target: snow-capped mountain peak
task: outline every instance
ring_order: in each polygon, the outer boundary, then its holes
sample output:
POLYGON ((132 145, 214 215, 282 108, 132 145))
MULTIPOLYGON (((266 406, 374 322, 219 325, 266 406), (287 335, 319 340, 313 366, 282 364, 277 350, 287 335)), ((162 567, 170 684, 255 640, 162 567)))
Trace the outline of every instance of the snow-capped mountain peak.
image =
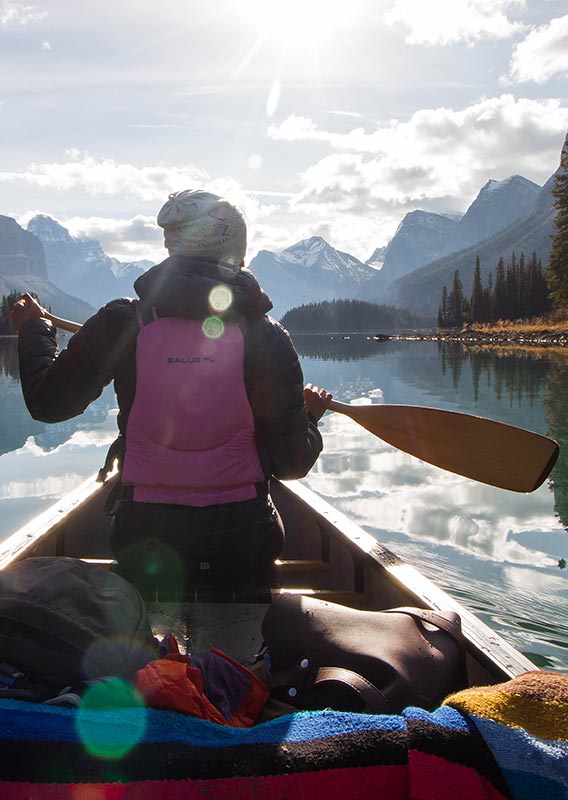
POLYGON ((27 230, 39 239, 44 247, 48 273, 51 280, 67 292, 85 300, 94 306, 105 303, 114 297, 134 294, 133 281, 148 267, 148 262, 123 264, 105 253, 97 240, 90 238, 71 235, 68 229, 49 216, 41 214, 33 217, 28 223, 27 230))

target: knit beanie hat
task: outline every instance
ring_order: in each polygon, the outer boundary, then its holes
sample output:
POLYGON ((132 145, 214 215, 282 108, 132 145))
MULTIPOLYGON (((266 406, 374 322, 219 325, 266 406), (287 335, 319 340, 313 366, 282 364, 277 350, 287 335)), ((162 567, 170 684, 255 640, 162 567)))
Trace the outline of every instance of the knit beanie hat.
POLYGON ((170 194, 168 199, 159 212, 157 219, 158 225, 164 229, 165 246, 171 255, 175 254, 208 258, 220 262, 230 263, 238 269, 243 263, 246 251, 247 241, 246 223, 241 212, 224 198, 202 190, 186 190, 170 194))

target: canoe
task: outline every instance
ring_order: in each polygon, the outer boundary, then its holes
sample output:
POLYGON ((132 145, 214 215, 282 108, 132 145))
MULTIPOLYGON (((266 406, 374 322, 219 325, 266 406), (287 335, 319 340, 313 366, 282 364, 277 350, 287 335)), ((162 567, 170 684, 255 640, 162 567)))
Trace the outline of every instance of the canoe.
MULTIPOLYGON (((132 796, 140 800, 200 798, 255 800, 338 797, 344 800, 365 800, 372 796, 406 800, 410 797, 452 798, 465 792, 471 800, 565 796, 568 786, 565 764, 568 757, 568 678, 541 670, 444 591, 301 483, 272 481, 272 495, 286 527, 286 545, 278 566, 282 588, 272 593, 293 592, 371 610, 413 605, 436 611, 456 611, 461 617, 466 649, 467 689, 449 697, 448 704, 431 711, 408 707, 399 715, 369 714, 327 710, 286 714, 245 728, 214 724, 193 714, 104 700, 85 699, 77 709, 0 698, 0 796, 14 800, 97 797, 119 800, 132 796), (529 786, 529 793, 510 790, 529 786)), ((31 556, 67 556, 83 558, 107 569, 113 564, 109 544, 109 517, 102 512, 117 477, 100 481, 94 476, 5 540, 0 549, 0 569, 31 556)), ((172 602, 155 597, 146 603, 155 636, 172 633, 188 653, 203 653, 210 644, 244 665, 261 646, 261 623, 269 604, 235 597, 214 603, 194 593, 172 602)))
MULTIPOLYGON (((436 611, 455 611, 460 615, 466 644, 467 676, 469 686, 489 685, 506 681, 536 668, 531 661, 442 589, 299 481, 283 482, 272 480, 271 494, 285 525, 286 535, 285 547, 277 566, 282 587, 272 594, 283 592, 302 594, 357 608, 380 610, 405 606, 416 606, 436 611)), ((107 569, 113 564, 110 543, 110 517, 104 514, 105 502, 117 479, 115 474, 102 480, 100 474, 91 478, 3 541, 0 550, 0 570, 16 561, 34 556, 68 556, 89 560, 107 569)), ((260 622, 266 610, 265 602, 256 604, 238 597, 224 598, 222 609, 194 593, 173 603, 160 601, 160 597, 152 598, 150 619, 156 635, 171 631, 198 651, 215 645, 243 663, 261 646, 260 622)))

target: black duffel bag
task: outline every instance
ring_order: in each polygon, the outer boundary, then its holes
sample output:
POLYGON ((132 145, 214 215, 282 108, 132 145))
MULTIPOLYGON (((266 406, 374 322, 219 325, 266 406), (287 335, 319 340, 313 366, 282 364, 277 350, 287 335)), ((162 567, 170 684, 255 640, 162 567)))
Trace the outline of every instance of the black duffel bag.
POLYGON ((435 612, 424 609, 407 607, 380 611, 359 610, 305 596, 283 594, 273 601, 264 618, 262 631, 269 655, 271 696, 301 709, 332 708, 338 710, 395 713, 410 705, 432 710, 450 693, 466 686, 465 653, 460 618, 455 612, 435 612))
POLYGON ((16 667, 29 679, 60 689, 105 676, 116 676, 127 680, 156 656, 155 646, 144 603, 138 591, 120 576, 78 559, 63 557, 36 557, 16 562, 0 572, 0 662, 16 667))

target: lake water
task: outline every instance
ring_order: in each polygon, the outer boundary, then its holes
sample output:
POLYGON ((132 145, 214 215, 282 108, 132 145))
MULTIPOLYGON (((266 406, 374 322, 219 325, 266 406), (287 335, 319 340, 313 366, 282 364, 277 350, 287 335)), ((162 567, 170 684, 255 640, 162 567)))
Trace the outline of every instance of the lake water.
MULTIPOLYGON (((536 491, 526 495, 490 487, 443 471, 392 448, 343 415, 327 413, 321 422, 325 450, 305 482, 313 489, 462 602, 542 668, 568 671, 568 571, 559 565, 568 555, 568 458, 568 388, 568 353, 560 350, 495 351, 467 349, 457 344, 414 341, 377 342, 362 335, 345 338, 296 336, 295 343, 301 357, 305 380, 327 388, 338 400, 426 406, 466 412, 503 421, 554 437, 561 446, 560 458, 548 481, 536 491)), ((116 431, 114 395, 110 387, 80 418, 52 426, 32 421, 24 406, 18 381, 14 339, 0 339, 0 390, 3 412, 0 418, 0 536, 7 536, 99 468, 116 431)))

